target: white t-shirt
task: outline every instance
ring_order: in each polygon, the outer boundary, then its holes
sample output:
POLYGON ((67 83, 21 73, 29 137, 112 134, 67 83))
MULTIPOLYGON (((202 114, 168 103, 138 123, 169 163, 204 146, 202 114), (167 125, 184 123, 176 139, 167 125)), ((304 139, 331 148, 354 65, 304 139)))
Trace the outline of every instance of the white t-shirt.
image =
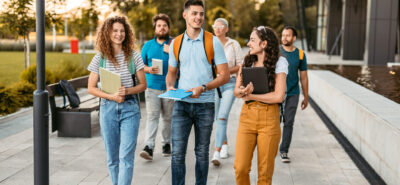
POLYGON ((286 73, 284 74, 288 75, 288 67, 289 65, 287 59, 284 57, 280 56, 278 60, 276 65, 275 74, 282 73, 286 73))

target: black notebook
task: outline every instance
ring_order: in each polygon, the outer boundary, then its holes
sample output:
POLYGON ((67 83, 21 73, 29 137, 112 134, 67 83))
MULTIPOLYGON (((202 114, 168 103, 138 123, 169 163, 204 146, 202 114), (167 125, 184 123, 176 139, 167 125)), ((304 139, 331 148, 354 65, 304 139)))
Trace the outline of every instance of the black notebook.
POLYGON ((254 89, 253 94, 265 94, 269 92, 268 80, 267 73, 267 69, 264 67, 243 67, 242 70, 242 78, 244 87, 245 87, 251 82, 253 83, 254 89))

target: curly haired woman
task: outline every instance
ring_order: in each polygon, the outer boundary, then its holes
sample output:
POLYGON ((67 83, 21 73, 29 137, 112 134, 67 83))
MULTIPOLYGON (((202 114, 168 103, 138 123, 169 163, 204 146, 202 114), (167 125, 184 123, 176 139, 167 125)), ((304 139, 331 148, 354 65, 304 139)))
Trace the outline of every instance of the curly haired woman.
POLYGON ((277 153, 281 135, 279 116, 279 110, 278 103, 282 102, 284 98, 286 86, 286 76, 288 72, 288 63, 284 57, 280 57, 279 40, 275 32, 270 27, 258 26, 251 34, 248 44, 250 49, 249 54, 245 57, 243 67, 263 67, 267 69, 268 86, 271 91, 265 94, 252 94, 254 88, 251 83, 244 88, 242 78, 242 68, 239 69, 239 74, 237 78, 234 93, 235 97, 242 98, 245 102, 241 111, 237 135, 235 155, 234 166, 236 178, 237 185, 250 185, 249 173, 251 169, 251 163, 254 149, 257 145, 258 177, 258 185, 270 185, 272 182, 272 178, 274 167, 274 160, 277 153))
POLYGON ((107 19, 98 29, 96 44, 96 49, 100 52, 93 57, 88 69, 90 72, 88 87, 88 92, 93 95, 101 98, 100 113, 100 119, 101 133, 105 146, 110 177, 113 185, 130 185, 132 180, 134 164, 134 158, 140 121, 140 111, 138 101, 134 95, 144 91, 146 88, 146 82, 144 70, 144 65, 139 54, 134 51, 134 46, 135 40, 132 28, 125 17, 115 16, 107 19), (121 86, 116 93, 112 94, 105 93, 98 88, 97 84, 99 77, 99 68, 101 67, 121 75, 121 86), (133 74, 128 70, 134 68, 135 74, 140 84, 134 86, 133 74))

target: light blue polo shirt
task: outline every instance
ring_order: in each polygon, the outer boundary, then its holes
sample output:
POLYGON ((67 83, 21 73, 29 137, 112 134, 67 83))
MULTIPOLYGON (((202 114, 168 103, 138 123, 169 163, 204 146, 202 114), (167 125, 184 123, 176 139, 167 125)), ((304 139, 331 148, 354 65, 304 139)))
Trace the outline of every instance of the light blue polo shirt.
MULTIPOLYGON (((182 43, 179 59, 180 63, 180 76, 179 81, 178 88, 186 90, 206 84, 213 80, 211 64, 208 62, 204 47, 203 40, 204 31, 202 28, 201 31, 197 38, 193 40, 185 33, 183 38, 182 43)), ((225 55, 223 46, 217 37, 213 36, 214 61, 216 65, 227 63, 227 60, 225 55)), ((191 103, 200 103, 215 102, 214 95, 215 90, 208 90, 210 91, 203 92, 199 98, 191 98, 189 97, 182 100, 183 101, 191 103)), ((169 65, 173 67, 177 67, 177 62, 175 56, 173 52, 173 42, 176 40, 173 40, 170 46, 169 51, 169 65)))

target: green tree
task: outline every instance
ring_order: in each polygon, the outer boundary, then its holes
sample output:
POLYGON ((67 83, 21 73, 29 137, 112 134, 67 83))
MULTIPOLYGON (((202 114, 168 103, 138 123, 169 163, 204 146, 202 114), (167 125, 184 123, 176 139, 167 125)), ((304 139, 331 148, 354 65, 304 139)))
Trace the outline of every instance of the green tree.
POLYGON ((5 30, 9 33, 16 39, 23 37, 24 42, 25 64, 25 70, 30 64, 30 54, 29 37, 29 33, 34 30, 35 26, 35 15, 31 8, 32 8, 32 0, 11 0, 7 2, 6 1, 4 6, 4 10, 0 16, 0 24, 5 25, 5 30))
POLYGON ((186 28, 186 23, 182 15, 184 2, 187 0, 164 0, 160 1, 155 1, 151 3, 157 8, 157 13, 162 13, 166 14, 170 17, 171 21, 171 25, 170 32, 171 30, 171 35, 175 36, 184 32, 186 28))
MULTIPOLYGON (((33 9, 33 5, 32 4, 33 0, 10 0, 5 2, 3 6, 3 11, 0 15, 0 30, 2 33, 12 37, 16 39, 23 38, 24 42, 24 49, 25 59, 24 61, 25 65, 25 69, 30 66, 30 40, 29 36, 30 32, 35 31, 36 20, 35 13, 33 9)), ((48 27, 53 23, 57 23, 58 20, 54 13, 47 11, 46 14, 46 27, 48 27)), ((59 3, 65 0, 54 0, 55 3, 59 3)))
POLYGON ((215 19, 220 18, 224 18, 228 20, 231 20, 232 15, 226 8, 219 6, 218 6, 206 11, 207 19, 207 26, 211 31, 211 27, 213 24, 215 19))
MULTIPOLYGON (((114 11, 118 10, 122 12, 124 14, 126 14, 136 7, 139 4, 140 0, 119 0, 117 1, 113 0, 109 0, 112 4, 112 6, 114 11)), ((141 2, 148 1, 146 0, 145 0, 141 2)))
POLYGON ((235 12, 234 16, 233 29, 232 31, 236 32, 236 37, 239 38, 243 38, 247 40, 249 38, 252 31, 253 27, 259 25, 257 18, 257 12, 255 9, 256 5, 256 1, 255 0, 243 1, 239 0, 235 0, 234 3, 234 12, 235 12))
POLYGON ((64 8, 65 4, 65 0, 48 0, 46 6, 46 23, 49 25, 48 28, 51 24, 53 36, 53 46, 52 44, 53 50, 55 49, 56 39, 56 30, 63 27, 62 16, 61 14, 57 13, 57 11, 55 10, 59 9, 64 8))
POLYGON ((13 38, 13 35, 8 28, 8 25, 3 23, 0 23, 0 38, 4 38, 11 39, 13 38))
POLYGON ((279 0, 265 0, 260 6, 260 10, 259 8, 258 13, 259 21, 260 25, 264 25, 268 26, 272 28, 278 33, 280 33, 284 27, 282 13, 279 6, 279 0))
POLYGON ((142 2, 136 6, 128 12, 127 16, 129 17, 129 21, 130 21, 136 33, 138 33, 140 45, 142 45, 145 39, 149 39, 149 38, 153 37, 154 31, 153 32, 152 20, 153 16, 157 13, 157 9, 150 3, 152 2, 142 2))
POLYGON ((99 18, 98 19, 99 13, 95 8, 94 0, 90 0, 90 5, 89 7, 79 8, 75 10, 70 19, 70 21, 68 26, 70 31, 69 34, 72 35, 80 40, 82 44, 83 53, 82 58, 82 65, 86 67, 86 56, 85 52, 86 50, 85 39, 97 26, 99 18))

